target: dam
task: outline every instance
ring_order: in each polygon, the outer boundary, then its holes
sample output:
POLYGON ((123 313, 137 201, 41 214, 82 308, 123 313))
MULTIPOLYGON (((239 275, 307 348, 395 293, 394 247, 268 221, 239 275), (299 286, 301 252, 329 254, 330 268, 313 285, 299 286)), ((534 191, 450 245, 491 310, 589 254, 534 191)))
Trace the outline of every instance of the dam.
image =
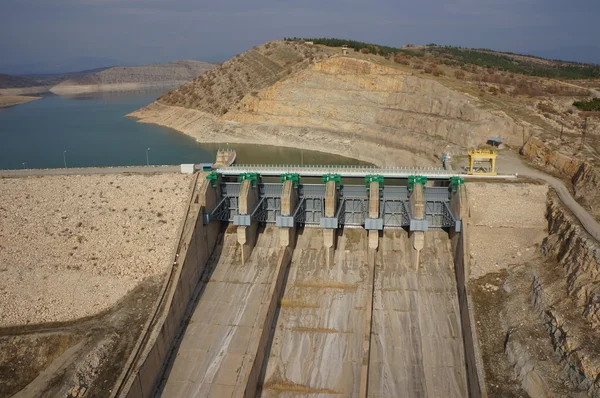
POLYGON ((319 171, 307 182, 289 167, 274 182, 270 173, 260 174, 243 166, 227 165, 225 159, 212 170, 196 173, 185 223, 171 272, 154 316, 121 377, 116 397, 179 397, 202 396, 226 397, 331 396, 366 397, 430 396, 480 396, 469 310, 464 303, 464 244, 461 225, 466 213, 464 180, 455 174, 434 169, 414 170, 424 175, 364 174, 357 176, 319 171))

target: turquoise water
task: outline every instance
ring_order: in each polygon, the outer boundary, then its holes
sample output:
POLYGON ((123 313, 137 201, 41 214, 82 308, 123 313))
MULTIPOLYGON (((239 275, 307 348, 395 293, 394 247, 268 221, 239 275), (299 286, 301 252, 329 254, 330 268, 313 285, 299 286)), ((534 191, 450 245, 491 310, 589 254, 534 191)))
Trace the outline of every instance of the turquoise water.
MULTIPOLYGON (((164 127, 138 123, 124 115, 151 103, 161 92, 146 92, 102 94, 70 98, 48 95, 39 100, 8 108, 0 108, 0 169, 37 168, 63 168, 65 160, 68 167, 145 165, 147 161, 151 164, 173 164, 210 162, 214 161, 216 150, 226 144, 201 144, 183 134, 164 127)), ((236 144, 228 146, 237 150, 239 163, 287 164, 359 164, 355 160, 318 152, 304 151, 288 148, 236 144)))

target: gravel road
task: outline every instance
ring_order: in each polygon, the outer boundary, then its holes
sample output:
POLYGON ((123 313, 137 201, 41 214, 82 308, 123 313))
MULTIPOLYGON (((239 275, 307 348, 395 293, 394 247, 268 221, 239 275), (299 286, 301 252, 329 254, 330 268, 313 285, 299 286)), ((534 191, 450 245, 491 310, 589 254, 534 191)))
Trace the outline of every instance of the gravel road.
POLYGON ((596 241, 600 242, 600 223, 581 206, 573 197, 568 189, 562 181, 545 173, 535 169, 525 164, 518 155, 508 151, 504 151, 499 154, 498 163, 502 169, 503 173, 517 173, 521 176, 525 176, 540 179, 548 183, 551 187, 555 189, 562 203, 569 208, 585 229, 596 241))

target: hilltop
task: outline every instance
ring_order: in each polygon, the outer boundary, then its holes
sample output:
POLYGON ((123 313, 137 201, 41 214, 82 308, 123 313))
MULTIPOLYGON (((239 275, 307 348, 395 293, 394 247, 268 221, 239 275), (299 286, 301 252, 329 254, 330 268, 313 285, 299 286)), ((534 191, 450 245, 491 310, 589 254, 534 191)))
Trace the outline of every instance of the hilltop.
MULTIPOLYGON (((508 148, 522 152, 530 159, 568 181, 579 200, 599 218, 600 210, 595 204, 600 202, 600 147, 598 118, 588 118, 586 141, 581 145, 581 126, 586 116, 594 116, 594 112, 582 113, 573 102, 587 102, 600 92, 600 79, 574 79, 564 80, 521 74, 491 66, 452 62, 448 58, 424 53, 429 47, 386 52, 386 56, 372 54, 368 47, 361 47, 358 51, 288 40, 269 42, 240 54, 203 75, 158 98, 154 103, 130 115, 148 123, 155 123, 176 129, 204 142, 238 142, 285 146, 325 151, 383 165, 438 165, 442 152, 461 153, 467 148, 485 144, 489 137, 501 136, 508 148)), ((548 60, 548 70, 555 70, 557 65, 548 60)), ((593 70, 594 66, 581 65, 582 70, 593 70)))
POLYGON ((356 51, 386 56, 404 55, 418 57, 435 57, 440 63, 457 66, 474 65, 489 68, 494 68, 502 71, 534 76, 568 79, 600 79, 600 65, 556 60, 545 59, 537 56, 496 51, 483 48, 470 48, 451 46, 442 46, 432 43, 424 46, 406 45, 400 48, 379 45, 351 40, 328 38, 286 38, 285 41, 308 42, 334 47, 340 47, 345 46, 356 51))

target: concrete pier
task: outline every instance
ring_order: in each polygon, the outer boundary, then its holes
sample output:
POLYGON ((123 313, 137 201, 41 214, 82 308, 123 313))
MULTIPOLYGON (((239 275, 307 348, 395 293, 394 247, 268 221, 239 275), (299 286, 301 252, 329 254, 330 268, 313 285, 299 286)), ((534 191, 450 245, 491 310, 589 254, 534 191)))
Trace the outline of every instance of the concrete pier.
MULTIPOLYGON (((293 181, 286 181, 283 186, 281 200, 281 216, 291 216, 296 206, 298 199, 297 187, 294 187, 293 181)), ((295 238, 296 226, 292 227, 280 227, 280 245, 283 247, 288 247, 293 248, 295 238)))
MULTIPOLYGON (((339 193, 337 189, 335 181, 330 181, 326 183, 325 200, 325 217, 335 217, 336 213, 339 193)), ((331 264, 335 250, 337 229, 327 228, 323 232, 323 243, 326 250, 327 260, 327 264, 331 264)))
MULTIPOLYGON (((257 229, 258 223, 254 220, 250 219, 250 226, 237 226, 237 232, 238 242, 241 248, 241 260, 243 266, 252 252, 257 238, 257 229)), ((239 202, 239 215, 250 215, 258 203, 258 196, 257 187, 252 185, 252 181, 247 180, 243 181, 240 189, 239 202)))
MULTIPOLYGON (((413 190, 409 199, 411 214, 415 220, 423 220, 425 216, 424 185, 420 183, 415 183, 413 190)), ((412 260, 414 268, 418 269, 420 262, 420 253, 424 246, 425 236, 423 231, 410 231, 410 238, 412 249, 412 260)))

